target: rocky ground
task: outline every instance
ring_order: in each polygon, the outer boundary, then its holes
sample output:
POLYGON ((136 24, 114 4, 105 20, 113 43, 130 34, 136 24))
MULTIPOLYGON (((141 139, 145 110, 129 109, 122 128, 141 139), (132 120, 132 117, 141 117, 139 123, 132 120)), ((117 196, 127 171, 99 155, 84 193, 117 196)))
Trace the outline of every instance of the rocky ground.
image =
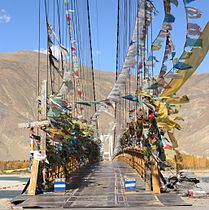
MULTIPOLYGON (((0 209, 4 208, 8 209, 12 209, 15 208, 10 202, 11 199, 21 193, 22 188, 23 189, 29 175, 29 174, 16 174, 11 175, 0 175, 0 209)), ((209 195, 206 196, 197 198, 194 197, 182 196, 182 199, 186 202, 193 205, 194 209, 196 207, 204 207, 209 208, 209 195)), ((201 179, 201 178, 205 181, 209 176, 209 170, 197 170, 191 171, 186 170, 189 172, 193 172, 197 177, 201 179)), ((209 186, 209 180, 208 183, 204 186, 209 186)))
POLYGON ((29 176, 29 174, 15 174, 9 175, 7 174, 3 175, 0 175, 0 209, 4 208, 8 209, 12 209, 13 207, 13 206, 10 202, 10 200, 20 194, 26 183, 29 176))

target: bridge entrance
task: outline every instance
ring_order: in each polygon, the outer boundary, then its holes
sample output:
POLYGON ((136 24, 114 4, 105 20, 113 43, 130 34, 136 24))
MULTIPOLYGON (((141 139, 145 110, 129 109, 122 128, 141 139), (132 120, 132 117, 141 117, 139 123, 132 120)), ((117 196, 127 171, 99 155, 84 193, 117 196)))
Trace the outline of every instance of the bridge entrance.
POLYGON ((104 160, 112 161, 113 151, 113 139, 112 135, 108 134, 109 135, 101 135, 100 137, 102 144, 102 149, 101 147, 102 155, 104 160))
POLYGON ((182 201, 178 195, 173 193, 169 194, 162 194, 156 195, 150 190, 139 176, 136 171, 127 164, 120 161, 104 161, 87 166, 72 174, 72 175, 67 183, 67 191, 62 193, 50 192, 41 195, 31 196, 24 195, 16 198, 16 202, 22 200, 23 202, 17 206, 24 208, 31 208, 35 207, 46 208, 96 208, 98 207, 103 208, 108 207, 108 208, 140 207, 151 207, 174 206, 188 205, 182 201), (132 191, 126 191, 124 187, 124 178, 132 178, 136 179, 136 190, 132 191))

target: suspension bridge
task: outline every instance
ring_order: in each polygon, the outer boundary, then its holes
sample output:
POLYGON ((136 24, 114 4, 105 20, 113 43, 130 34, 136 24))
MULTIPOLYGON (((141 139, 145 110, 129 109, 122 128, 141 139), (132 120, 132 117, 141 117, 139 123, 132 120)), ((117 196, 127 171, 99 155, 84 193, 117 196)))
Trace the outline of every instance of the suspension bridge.
POLYGON ((176 94, 181 87, 196 70, 208 52, 209 44, 209 23, 202 30, 198 24, 191 21, 201 19, 202 12, 192 4, 199 0, 183 0, 186 17, 186 35, 183 53, 177 57, 172 35, 172 29, 175 22, 175 18, 171 11, 178 9, 178 0, 163 1, 164 7, 163 21, 156 38, 153 34, 153 18, 157 13, 156 5, 150 0, 117 1, 117 36, 115 81, 108 95, 103 98, 97 95, 97 89, 93 53, 91 19, 91 5, 89 0, 80 1, 64 0, 39 0, 39 45, 37 79, 37 115, 33 122, 21 123, 18 128, 29 128, 30 145, 31 176, 21 195, 12 201, 20 207, 27 208, 37 207, 46 208, 80 208, 87 207, 91 208, 104 207, 112 208, 119 207, 151 207, 188 206, 175 192, 168 192, 166 187, 167 182, 163 175, 162 170, 169 168, 175 168, 176 158, 175 151, 178 147, 178 141, 173 133, 175 129, 181 130, 181 126, 177 121, 182 120, 181 116, 177 116, 179 106, 189 102, 187 95, 181 96, 176 94), (45 21, 47 44, 46 69, 40 69, 40 55, 41 29, 40 24, 43 17, 45 21), (107 113, 112 116, 112 122, 107 122, 104 117, 107 113), (109 124, 108 132, 102 131, 102 126, 106 128, 109 124), (158 74, 155 65, 160 65, 158 74), (58 55, 54 52, 58 49, 58 55), (172 159, 168 156, 172 153, 172 159), (161 53, 161 58, 157 56, 161 53))

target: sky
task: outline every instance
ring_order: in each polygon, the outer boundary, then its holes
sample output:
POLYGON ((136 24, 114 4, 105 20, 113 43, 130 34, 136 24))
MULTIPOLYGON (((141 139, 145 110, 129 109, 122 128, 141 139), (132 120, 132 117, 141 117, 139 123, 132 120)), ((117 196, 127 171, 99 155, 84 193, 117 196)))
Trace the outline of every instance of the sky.
MULTIPOLYGON (((1 31, 0 40, 0 52, 13 52, 21 50, 38 50, 38 0, 0 0, 0 33, 1 31)), ((110 71, 115 71, 116 45, 116 38, 117 6, 117 0, 89 0, 90 2, 92 36, 93 47, 94 65, 95 68, 110 71)), ((182 0, 179 0, 179 7, 172 6, 172 13, 176 18, 175 24, 173 26, 172 39, 176 47, 177 56, 180 56, 184 46, 186 28, 185 15, 182 0)), ((203 16, 198 20, 198 24, 203 28, 209 19, 209 12, 208 14, 209 5, 208 0, 196 0, 188 6, 193 6, 199 9, 203 12, 203 16)), ((153 37, 156 36, 162 24, 164 16, 162 0, 153 0, 153 2, 159 12, 157 16, 154 17, 153 24, 153 37)), ((45 19, 42 7, 41 26, 41 48, 46 50, 46 38, 45 29, 46 31, 45 19)), ((209 54, 198 69, 197 72, 208 72, 209 54)), ((162 52, 157 52, 156 55, 159 60, 162 56, 162 52)))

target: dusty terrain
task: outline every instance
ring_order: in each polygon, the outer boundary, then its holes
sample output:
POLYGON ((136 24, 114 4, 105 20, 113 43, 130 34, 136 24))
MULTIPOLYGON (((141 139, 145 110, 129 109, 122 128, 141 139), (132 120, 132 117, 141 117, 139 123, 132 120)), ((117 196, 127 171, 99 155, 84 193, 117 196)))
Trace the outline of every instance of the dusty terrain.
MULTIPOLYGON (((37 74, 38 56, 37 52, 27 51, 20 51, 13 53, 0 53, 0 117, 1 121, 0 132, 0 160, 21 160, 28 159, 29 153, 29 146, 28 129, 18 129, 16 124, 35 119, 36 111, 37 74)), ((187 94, 190 99, 190 103, 182 106, 180 110, 180 114, 185 120, 182 124, 183 130, 179 132, 176 132, 180 150, 190 153, 209 156, 209 123, 209 116, 207 113, 207 109, 209 101, 209 73, 193 75, 179 93, 180 95, 187 94)), ((114 73, 102 71, 96 71, 96 92, 98 100, 104 99, 110 91, 115 78, 114 73)), ((106 134, 110 131, 113 124, 113 112, 109 112, 108 114, 104 113, 101 115, 100 124, 102 128, 102 133, 106 134)), ((46 65, 46 55, 41 55, 41 73, 44 79, 46 65)))
POLYGON ((190 103, 182 106, 179 110, 179 114, 184 117, 184 122, 181 123, 183 129, 179 132, 176 132, 179 143, 180 150, 193 154, 209 156, 209 123, 208 125, 209 119, 208 111, 209 97, 209 73, 203 73, 196 75, 192 76, 182 88, 179 92, 179 94, 186 94, 190 99, 190 103))

